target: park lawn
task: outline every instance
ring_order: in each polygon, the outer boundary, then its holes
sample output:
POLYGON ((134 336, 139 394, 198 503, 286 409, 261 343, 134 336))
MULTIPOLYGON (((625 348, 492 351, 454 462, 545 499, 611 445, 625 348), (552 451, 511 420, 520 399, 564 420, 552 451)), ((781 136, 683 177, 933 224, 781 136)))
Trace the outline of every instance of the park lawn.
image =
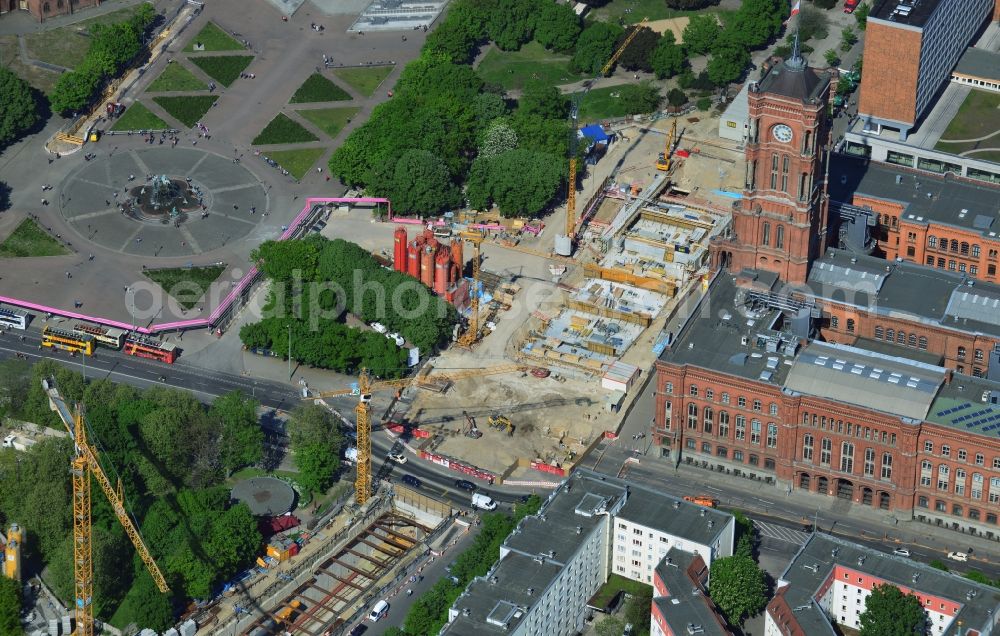
POLYGON ((176 61, 168 64, 163 71, 147 88, 147 92, 203 91, 207 89, 206 83, 199 79, 185 67, 176 61))
POLYGON ((318 138, 300 124, 296 122, 283 113, 279 113, 256 137, 251 144, 257 145, 296 143, 318 141, 318 138))
POLYGON ((219 27, 212 22, 208 22, 196 36, 192 38, 188 44, 184 49, 184 52, 195 52, 195 44, 200 43, 204 46, 203 51, 220 51, 241 50, 245 48, 244 45, 232 37, 219 27))
POLYGON ((320 73, 313 73, 303 83, 292 96, 290 104, 341 101, 350 101, 352 96, 320 73))
POLYGON ((0 58, 5 66, 30 85, 43 93, 48 94, 55 85, 60 73, 32 65, 25 64, 21 58, 17 35, 0 36, 0 58))
POLYGON ((72 69, 83 59, 90 45, 90 40, 87 34, 90 27, 96 24, 106 24, 124 21, 135 13, 135 7, 128 7, 63 27, 25 34, 27 51, 33 59, 72 69))
POLYGON ((210 286, 225 270, 227 266, 219 265, 202 267, 185 267, 166 269, 145 269, 144 274, 157 284, 180 304, 185 309, 191 309, 204 295, 208 290, 210 286))
POLYGON ((140 102, 134 102, 125 112, 122 116, 117 119, 110 130, 116 131, 157 130, 163 130, 171 128, 168 124, 140 102))
POLYGON ((297 179, 301 179, 313 166, 320 156, 325 152, 325 148, 308 148, 304 149, 267 152, 267 156, 276 162, 293 176, 297 179))
POLYGON ((233 56, 222 56, 190 57, 189 60, 198 66, 201 70, 224 86, 229 87, 251 63, 255 56, 247 55, 235 55, 233 56))
POLYGON ((384 66, 372 66, 335 69, 334 74, 364 96, 371 97, 385 79, 392 72, 394 65, 386 65, 384 66))
POLYGON ((33 220, 26 217, 0 245, 0 258, 36 257, 41 256, 59 256, 71 253, 65 248, 53 237, 47 233, 33 220))
POLYGON ((579 111, 579 124, 584 125, 608 119, 625 117, 627 113, 624 103, 617 96, 622 86, 613 86, 588 91, 581 99, 579 111))
POLYGON ((203 95, 201 96, 161 96, 153 97, 153 100, 169 114, 189 128, 196 124, 218 99, 218 95, 203 95))
POLYGON ((627 24, 637 23, 645 17, 652 21, 694 15, 700 10, 678 10, 669 8, 663 0, 612 0, 603 7, 591 11, 587 17, 617 24, 620 18, 627 24), (628 9, 632 10, 626 13, 628 9))
POLYGON ((343 107, 343 108, 306 109, 297 111, 299 115, 319 128, 331 138, 335 138, 343 127, 352 120, 355 115, 359 112, 360 108, 343 107))
POLYGON ((532 41, 526 44, 518 51, 502 51, 492 46, 476 69, 481 78, 488 83, 502 86, 505 90, 521 90, 527 84, 535 81, 552 86, 579 81, 583 77, 569 69, 570 57, 548 51, 536 42, 532 41))

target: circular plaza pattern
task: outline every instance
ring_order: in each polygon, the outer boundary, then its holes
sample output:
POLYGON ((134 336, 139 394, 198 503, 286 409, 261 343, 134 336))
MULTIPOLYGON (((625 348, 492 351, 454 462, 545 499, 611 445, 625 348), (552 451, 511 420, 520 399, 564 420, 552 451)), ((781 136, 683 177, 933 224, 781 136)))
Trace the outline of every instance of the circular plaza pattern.
POLYGON ((268 477, 255 477, 238 482, 232 489, 231 497, 248 505, 252 514, 256 516, 277 516, 291 511, 295 501, 295 491, 289 484, 279 479, 268 477))
POLYGON ((268 211, 268 199, 266 187, 246 168, 230 159, 208 151, 167 146, 115 151, 105 160, 85 163, 70 174, 61 187, 58 201, 63 217, 81 236, 107 249, 127 254, 148 257, 193 256, 220 248, 251 234, 268 211), (171 187, 170 195, 154 205, 149 199, 153 190, 168 183, 171 187))

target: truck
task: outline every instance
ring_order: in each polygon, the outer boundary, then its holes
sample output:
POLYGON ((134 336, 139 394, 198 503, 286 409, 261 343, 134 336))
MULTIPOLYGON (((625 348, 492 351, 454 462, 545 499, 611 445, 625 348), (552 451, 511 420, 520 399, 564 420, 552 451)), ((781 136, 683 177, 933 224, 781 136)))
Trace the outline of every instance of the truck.
POLYGON ((258 627, 251 632, 250 636, 271 636, 278 633, 283 633, 280 628, 293 620, 295 616, 300 610, 302 605, 300 601, 296 599, 280 610, 276 612, 273 618, 268 618, 258 627))
POLYGON ((487 495, 479 493, 472 494, 471 502, 473 507, 488 511, 495 510, 497 506, 496 502, 492 498, 487 495))
POLYGON ((696 496, 684 496, 683 499, 688 502, 712 508, 716 508, 719 502, 714 498, 708 495, 698 495, 696 496))

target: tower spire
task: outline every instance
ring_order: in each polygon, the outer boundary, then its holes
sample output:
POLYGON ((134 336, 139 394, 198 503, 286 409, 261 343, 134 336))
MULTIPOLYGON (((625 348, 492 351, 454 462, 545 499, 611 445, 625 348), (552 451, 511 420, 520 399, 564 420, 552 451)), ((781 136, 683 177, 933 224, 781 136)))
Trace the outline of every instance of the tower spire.
POLYGON ((799 31, 797 27, 794 35, 793 46, 791 56, 785 63, 786 67, 791 70, 800 70, 805 67, 806 63, 801 54, 799 31))

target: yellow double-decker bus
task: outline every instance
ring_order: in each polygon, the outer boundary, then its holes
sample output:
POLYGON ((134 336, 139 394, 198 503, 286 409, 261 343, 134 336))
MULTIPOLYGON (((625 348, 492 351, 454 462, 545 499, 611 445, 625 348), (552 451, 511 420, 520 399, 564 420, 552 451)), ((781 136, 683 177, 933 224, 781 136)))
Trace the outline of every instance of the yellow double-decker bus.
POLYGON ((42 346, 75 352, 79 351, 87 355, 93 355, 94 347, 94 337, 91 335, 47 326, 43 329, 42 336, 42 346))

